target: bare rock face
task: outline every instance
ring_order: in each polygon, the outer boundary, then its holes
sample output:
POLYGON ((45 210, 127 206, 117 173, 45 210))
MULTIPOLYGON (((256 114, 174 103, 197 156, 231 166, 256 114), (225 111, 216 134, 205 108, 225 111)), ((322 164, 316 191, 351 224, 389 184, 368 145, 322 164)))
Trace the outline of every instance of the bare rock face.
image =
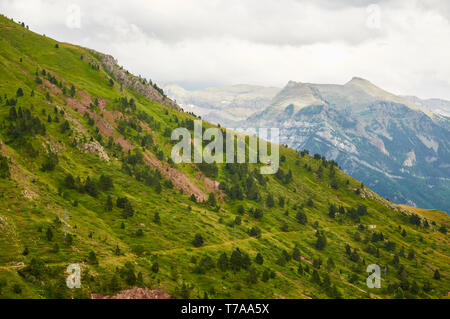
POLYGON ((98 156, 108 162, 110 161, 110 159, 108 155, 104 149, 101 144, 94 140, 94 141, 91 142, 84 145, 84 150, 93 154, 98 154, 98 156))
POLYGON ((155 100, 165 105, 172 107, 176 109, 181 109, 174 101, 162 94, 144 79, 135 76, 118 66, 117 61, 115 58, 109 55, 101 55, 102 61, 104 66, 106 70, 112 74, 116 80, 120 82, 125 86, 134 90, 150 99, 155 100))

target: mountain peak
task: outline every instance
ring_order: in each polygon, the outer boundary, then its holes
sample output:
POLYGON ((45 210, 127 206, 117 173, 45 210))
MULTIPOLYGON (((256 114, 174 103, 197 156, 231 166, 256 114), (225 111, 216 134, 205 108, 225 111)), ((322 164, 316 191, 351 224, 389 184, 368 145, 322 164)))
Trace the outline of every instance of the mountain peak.
POLYGON ((345 85, 364 85, 369 85, 374 86, 374 84, 370 82, 370 81, 360 77, 354 76, 351 80, 346 83, 345 85))

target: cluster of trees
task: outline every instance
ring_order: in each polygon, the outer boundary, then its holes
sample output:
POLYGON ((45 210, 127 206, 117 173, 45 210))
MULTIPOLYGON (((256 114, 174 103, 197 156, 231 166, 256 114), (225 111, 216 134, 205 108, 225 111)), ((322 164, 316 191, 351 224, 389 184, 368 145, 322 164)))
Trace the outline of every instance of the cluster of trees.
POLYGON ((349 244, 346 244, 345 247, 345 251, 350 260, 356 263, 360 260, 360 257, 356 248, 355 248, 352 250, 349 244))
POLYGON ((58 163, 59 163, 58 155, 50 150, 49 150, 44 159, 44 161, 41 167, 41 171, 47 172, 49 171, 53 171, 58 163))
MULTIPOLYGON (((97 63, 92 62, 88 62, 88 63, 92 70, 97 71, 101 68, 100 67, 97 63)), ((112 86, 111 83, 110 86, 112 86)), ((112 81, 111 79, 110 81, 112 81)))
POLYGON ((356 208, 351 207, 346 210, 343 206, 339 206, 339 207, 333 204, 330 204, 329 209, 328 215, 332 218, 335 218, 336 214, 338 214, 342 216, 347 216, 353 220, 358 223, 360 222, 360 217, 366 215, 367 213, 367 207, 364 205, 359 204, 356 208))
POLYGON ((125 112, 129 109, 132 111, 130 112, 135 112, 136 110, 136 104, 134 98, 127 99, 129 98, 126 97, 122 97, 118 99, 115 99, 115 103, 118 107, 120 111, 125 112))
POLYGON ((118 197, 116 201, 116 205, 117 207, 122 209, 122 217, 124 218, 128 218, 133 216, 134 214, 134 210, 131 203, 127 197, 118 197))
POLYGON ((253 237, 260 238, 261 236, 261 229, 259 228, 260 227, 254 226, 248 230, 248 234, 253 237))
POLYGON ((197 163, 197 166, 205 175, 206 176, 210 178, 216 178, 218 175, 218 168, 216 164, 215 163, 211 163, 201 162, 202 163, 197 163))
POLYGON ((317 284, 322 287, 325 292, 330 298, 341 299, 342 295, 338 288, 337 288, 335 284, 332 284, 330 278, 329 274, 325 272, 322 276, 322 278, 321 278, 317 269, 314 269, 312 274, 311 277, 311 281, 316 284, 317 284))
POLYGON ((255 201, 260 201, 261 197, 258 185, 265 186, 267 182, 267 177, 263 177, 257 169, 250 171, 247 163, 227 163, 225 166, 225 171, 231 186, 229 188, 228 183, 222 182, 218 187, 225 192, 231 200, 242 200, 245 198, 255 201))
POLYGON ((261 219, 263 216, 264 215, 262 210, 259 208, 251 208, 253 207, 249 208, 249 215, 256 219, 261 219))
POLYGON ((136 118, 128 118, 130 119, 123 120, 119 120, 118 123, 118 129, 121 134, 125 134, 127 133, 127 129, 130 128, 138 132, 138 133, 142 132, 142 128, 138 122, 136 118))
POLYGON ((142 136, 140 136, 140 144, 143 148, 147 148, 150 149, 152 145, 154 145, 153 139, 151 135, 150 134, 146 134, 142 136))
POLYGON ((232 271, 237 272, 241 270, 242 269, 247 269, 249 268, 251 264, 251 260, 248 254, 242 251, 238 248, 234 249, 230 257, 229 262, 229 267, 232 271))
POLYGON ((335 218, 336 214, 345 215, 345 208, 343 206, 339 206, 339 207, 333 204, 330 204, 329 208, 329 212, 328 214, 331 218, 335 218))
POLYGON ((67 188, 76 190, 81 193, 86 193, 93 197, 97 197, 100 191, 106 191, 110 190, 113 186, 113 182, 111 176, 106 176, 102 174, 99 178, 97 182, 92 178, 88 176, 83 183, 79 177, 74 178, 71 174, 67 174, 64 180, 64 184, 67 188))
MULTIPOLYGON (((61 89, 63 94, 72 97, 74 97, 76 93, 76 89, 75 89, 74 85, 71 85, 70 89, 66 89, 68 88, 63 84, 61 80, 59 81, 49 72, 48 72, 44 69, 41 70, 37 69, 35 73, 35 82, 38 84, 42 84, 42 79, 38 76, 41 75, 47 78, 48 81, 56 86, 61 89)), ((47 100, 50 100, 50 96, 47 92, 47 100)))
POLYGON ((286 250, 282 250, 281 254, 280 255, 276 261, 277 264, 281 266, 285 266, 285 264, 289 262, 291 260, 291 256, 286 250))
POLYGON ((279 168, 277 172, 275 173, 275 177, 279 180, 284 184, 289 184, 292 180, 292 172, 290 168, 287 174, 282 170, 284 169, 279 168))
POLYGON ((151 84, 154 89, 158 92, 165 98, 166 98, 166 96, 162 88, 161 88, 155 83, 153 83, 151 84))
POLYGON ((8 99, 6 93, 5 95, 5 106, 13 106, 17 105, 17 100, 13 98, 8 99))
POLYGON ((7 129, 7 135, 13 139, 16 139, 28 136, 41 135, 46 135, 46 130, 45 125, 40 121, 39 117, 33 115, 29 109, 23 109, 20 107, 16 110, 15 106, 12 106, 9 111, 8 119, 10 123, 7 129))
POLYGON ((151 129, 155 131, 159 131, 161 128, 161 124, 160 122, 155 120, 152 116, 148 115, 147 113, 143 111, 139 111, 137 114, 137 118, 142 121, 146 123, 151 129))
POLYGON ((144 158, 142 152, 137 148, 133 153, 129 150, 127 155, 122 157, 122 170, 129 175, 134 177, 137 181, 144 183, 147 187, 148 186, 152 187, 158 195, 162 190, 162 185, 170 189, 173 188, 172 182, 168 180, 164 180, 163 176, 161 174, 158 170, 152 170, 149 166, 144 163, 144 158))

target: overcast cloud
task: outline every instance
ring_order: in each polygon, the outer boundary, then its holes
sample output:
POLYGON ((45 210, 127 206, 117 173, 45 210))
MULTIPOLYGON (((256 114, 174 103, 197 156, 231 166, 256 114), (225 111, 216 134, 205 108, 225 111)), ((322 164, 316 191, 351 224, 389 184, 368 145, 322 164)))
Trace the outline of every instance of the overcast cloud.
POLYGON ((401 94, 413 94, 423 98, 436 97, 450 99, 450 1, 446 0, 271 0, 144 0, 111 1, 19 0, 0 0, 1 13, 28 24, 33 31, 64 41, 92 48, 115 56, 126 69, 161 83, 177 83, 189 88, 244 83, 283 87, 288 80, 319 83, 345 83, 354 76, 360 76, 394 93, 401 94), (79 29, 76 17, 77 8, 81 9, 79 29))

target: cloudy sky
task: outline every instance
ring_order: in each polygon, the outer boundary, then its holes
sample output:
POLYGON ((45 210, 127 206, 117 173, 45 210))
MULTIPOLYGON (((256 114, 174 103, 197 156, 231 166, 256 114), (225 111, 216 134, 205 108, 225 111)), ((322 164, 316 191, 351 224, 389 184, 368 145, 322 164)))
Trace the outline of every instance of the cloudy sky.
POLYGON ((354 76, 360 76, 394 93, 416 95, 423 98, 434 97, 450 99, 450 0, 203 0, 129 0, 125 1, 5 0, 0 0, 1 13, 28 24, 33 31, 64 41, 92 48, 115 56, 126 69, 161 83, 177 83, 191 89, 212 86, 244 83, 283 87, 289 80, 318 83, 345 83, 354 76))

